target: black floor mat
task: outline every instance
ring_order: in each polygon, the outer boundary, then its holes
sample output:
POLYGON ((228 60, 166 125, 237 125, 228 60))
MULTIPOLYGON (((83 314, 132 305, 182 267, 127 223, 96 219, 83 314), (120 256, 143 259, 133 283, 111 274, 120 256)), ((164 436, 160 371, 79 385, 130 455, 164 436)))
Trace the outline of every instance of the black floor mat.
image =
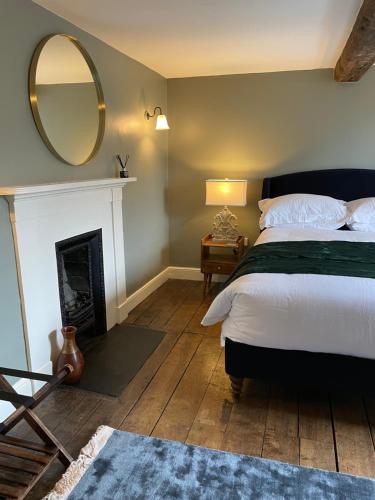
POLYGON ((118 397, 144 364, 147 359, 156 348, 164 337, 165 333, 142 327, 124 324, 113 327, 106 335, 96 338, 91 348, 86 351, 84 355, 85 359, 85 367, 81 380, 75 387, 100 393, 111 396, 118 397))

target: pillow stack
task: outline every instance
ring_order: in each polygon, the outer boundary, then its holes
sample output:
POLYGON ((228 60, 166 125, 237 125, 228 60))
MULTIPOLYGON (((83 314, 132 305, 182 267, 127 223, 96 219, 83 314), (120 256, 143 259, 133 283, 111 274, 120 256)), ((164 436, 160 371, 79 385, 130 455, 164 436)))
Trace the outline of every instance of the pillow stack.
POLYGON ((323 229, 337 229, 345 225, 347 221, 347 211, 345 202, 341 200, 337 200, 328 196, 324 196, 307 194, 298 194, 296 193, 259 201, 258 205, 262 213, 259 224, 261 229, 271 227, 294 228, 302 228, 311 227, 323 229))
POLYGON ((328 196, 295 193, 274 198, 261 200, 258 204, 262 213, 259 223, 261 229, 272 227, 289 228, 299 228, 338 229, 346 225, 352 230, 359 231, 375 231, 375 197, 359 199, 347 203, 342 200, 338 200, 328 196))
POLYGON ((360 231, 375 231, 375 200, 374 196, 369 198, 364 198, 352 201, 347 203, 348 215, 348 220, 347 225, 351 230, 360 231))

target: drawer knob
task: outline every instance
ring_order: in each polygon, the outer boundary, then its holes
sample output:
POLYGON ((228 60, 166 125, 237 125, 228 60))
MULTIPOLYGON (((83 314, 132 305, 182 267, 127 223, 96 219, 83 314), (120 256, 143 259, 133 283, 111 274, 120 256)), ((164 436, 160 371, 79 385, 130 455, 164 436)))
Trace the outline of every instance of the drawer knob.
POLYGON ((217 270, 221 270, 221 266, 217 266, 217 270))

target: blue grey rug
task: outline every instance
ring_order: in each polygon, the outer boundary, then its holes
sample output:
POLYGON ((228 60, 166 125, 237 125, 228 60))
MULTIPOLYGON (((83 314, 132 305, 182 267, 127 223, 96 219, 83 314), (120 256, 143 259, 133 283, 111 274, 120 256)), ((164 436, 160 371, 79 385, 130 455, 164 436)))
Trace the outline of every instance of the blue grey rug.
POLYGON ((90 442, 82 451, 78 460, 71 467, 49 496, 50 499, 66 498, 70 500, 149 499, 219 500, 262 499, 346 499, 375 499, 375 481, 370 479, 286 464, 274 461, 198 447, 172 441, 163 440, 115 430, 104 426, 99 429, 90 442))

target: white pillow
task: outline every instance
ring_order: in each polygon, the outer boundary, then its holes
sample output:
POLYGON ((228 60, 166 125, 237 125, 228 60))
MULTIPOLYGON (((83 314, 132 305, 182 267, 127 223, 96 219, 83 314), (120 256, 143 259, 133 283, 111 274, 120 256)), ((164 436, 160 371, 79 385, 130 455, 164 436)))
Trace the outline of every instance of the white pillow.
POLYGON ((371 197, 354 200, 347 203, 348 215, 349 218, 348 223, 348 227, 353 230, 362 231, 375 231, 375 197, 371 197))
POLYGON ((352 223, 348 223, 348 227, 352 230, 355 231, 374 232, 375 232, 375 222, 371 223, 366 223, 350 222, 352 223))
POLYGON ((262 212, 259 223, 261 229, 269 227, 312 227, 324 229, 337 229, 345 225, 347 221, 347 210, 345 202, 326 196, 307 194, 290 194, 270 199, 264 199, 258 202, 259 207, 262 212))

